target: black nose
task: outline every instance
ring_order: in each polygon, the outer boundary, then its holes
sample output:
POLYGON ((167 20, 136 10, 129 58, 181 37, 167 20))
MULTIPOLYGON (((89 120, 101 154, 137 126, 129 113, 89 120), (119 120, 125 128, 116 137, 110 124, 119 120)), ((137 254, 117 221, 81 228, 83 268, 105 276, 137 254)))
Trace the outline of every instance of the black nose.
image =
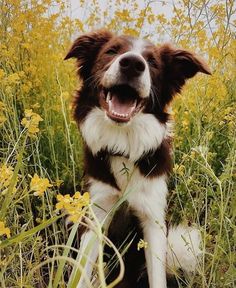
POLYGON ((119 62, 120 66, 120 71, 128 77, 137 77, 141 75, 144 72, 145 68, 145 64, 143 60, 138 56, 134 55, 126 55, 128 56, 124 56, 119 62))

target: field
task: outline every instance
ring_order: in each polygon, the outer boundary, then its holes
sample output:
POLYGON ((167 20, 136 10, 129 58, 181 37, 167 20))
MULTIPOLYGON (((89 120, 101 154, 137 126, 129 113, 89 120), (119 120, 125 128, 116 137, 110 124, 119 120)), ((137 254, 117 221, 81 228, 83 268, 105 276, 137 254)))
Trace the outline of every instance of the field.
MULTIPOLYGON (((158 44, 170 40, 177 46, 194 51, 205 59, 212 72, 212 76, 199 75, 188 82, 181 94, 177 96, 173 104, 173 117, 175 121, 174 156, 173 174, 169 182, 168 220, 176 223, 180 221, 198 224, 201 229, 203 257, 199 262, 198 273, 186 279, 187 287, 229 288, 236 287, 236 199, 235 186, 236 140, 236 2, 229 0, 224 1, 186 0, 174 1, 174 5, 166 1, 144 1, 142 6, 139 2, 129 1, 110 1, 100 7, 101 3, 96 1, 78 1, 77 15, 70 0, 1 0, 0 5, 0 287, 75 287, 80 278, 80 270, 86 260, 79 262, 75 260, 77 253, 74 241, 81 216, 85 214, 92 215, 93 211, 87 194, 82 197, 79 193, 83 178, 83 164, 82 141, 75 123, 72 118, 71 100, 75 89, 79 84, 75 77, 75 66, 73 61, 62 61, 74 39, 80 34, 98 27, 106 27, 112 31, 136 36, 147 37, 158 44), (65 224, 65 214, 69 214, 70 219, 74 224, 70 227, 65 224), (165 6, 172 12, 165 15, 165 6)), ((98 272, 101 280, 104 276, 104 266, 101 260, 103 243, 108 241, 102 233, 101 227, 98 222, 96 228, 100 242, 100 262, 98 262, 98 272)), ((121 262, 120 255, 117 250, 117 260, 121 262)), ((102 284, 102 288, 115 286, 102 284)))

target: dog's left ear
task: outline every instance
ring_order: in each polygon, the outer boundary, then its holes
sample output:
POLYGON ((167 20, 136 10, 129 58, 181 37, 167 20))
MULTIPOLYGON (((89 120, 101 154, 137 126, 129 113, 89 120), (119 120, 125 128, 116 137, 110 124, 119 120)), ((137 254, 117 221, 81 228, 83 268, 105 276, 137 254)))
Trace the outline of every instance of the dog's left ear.
POLYGON ((64 59, 65 60, 72 58, 76 58, 79 69, 78 72, 80 76, 84 79, 85 79, 89 76, 94 62, 102 46, 112 38, 113 34, 110 32, 106 30, 99 30, 97 31, 91 32, 80 36, 80 37, 75 40, 72 46, 67 54, 64 59))
POLYGON ((173 93, 180 92, 181 88, 185 83, 186 80, 193 77, 199 72, 211 75, 210 69, 204 61, 193 53, 188 51, 174 48, 170 44, 165 44, 159 49, 161 59, 163 64, 164 72, 164 77, 168 80, 169 84, 172 84, 174 89, 173 93))

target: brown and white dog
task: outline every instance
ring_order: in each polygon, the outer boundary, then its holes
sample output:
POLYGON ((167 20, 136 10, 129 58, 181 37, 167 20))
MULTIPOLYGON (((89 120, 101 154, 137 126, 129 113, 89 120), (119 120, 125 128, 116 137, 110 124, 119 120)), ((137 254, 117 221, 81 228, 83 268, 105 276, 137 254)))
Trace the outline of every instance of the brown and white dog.
MULTIPOLYGON (((91 194, 92 203, 95 203, 94 210, 100 222, 105 224, 110 222, 109 213, 122 196, 126 198, 127 208, 139 219, 144 239, 148 244, 145 253, 149 288, 167 288, 166 272, 167 266, 176 265, 188 271, 194 270, 196 263, 196 256, 199 252, 199 233, 194 229, 181 226, 167 230, 166 226, 165 217, 167 190, 167 179, 171 169, 171 146, 170 119, 167 108, 175 94, 179 92, 187 79, 192 77, 198 72, 210 74, 209 69, 205 63, 193 54, 187 51, 173 48, 169 43, 158 47, 146 40, 142 40, 127 36, 117 36, 105 30, 100 30, 80 36, 73 44, 65 59, 73 57, 77 59, 78 75, 82 81, 82 85, 75 98, 74 116, 78 124, 85 143, 85 167, 87 188, 91 194), (187 242, 191 243, 192 248, 186 247, 187 242), (174 254, 179 260, 175 262, 173 258, 174 254)), ((89 278, 92 274, 92 262, 95 262, 98 255, 98 243, 96 243, 88 256, 89 260, 86 266, 86 273, 89 278)), ((81 248, 82 254, 94 233, 91 229, 82 236, 81 248)), ((138 283, 133 282, 119 287, 138 287, 138 283)), ((78 286, 82 288, 87 287, 82 280, 78 286)))

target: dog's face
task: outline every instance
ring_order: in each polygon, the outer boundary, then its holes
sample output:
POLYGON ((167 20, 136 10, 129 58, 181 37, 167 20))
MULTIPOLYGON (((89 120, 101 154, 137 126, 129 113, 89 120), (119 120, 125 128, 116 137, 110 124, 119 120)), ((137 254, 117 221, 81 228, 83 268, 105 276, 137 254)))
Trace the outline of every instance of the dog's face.
POLYGON ((151 89, 154 89, 154 85, 157 81, 159 72, 158 68, 161 64, 155 53, 155 46, 147 41, 136 39, 126 36, 121 36, 119 37, 115 37, 106 43, 98 55, 94 68, 94 72, 97 76, 100 87, 100 103, 102 108, 106 111, 106 115, 113 120, 119 122, 127 123, 138 113, 143 110, 148 101, 151 96, 151 89))
POLYGON ((73 57, 77 58, 79 68, 78 72, 84 83, 83 85, 89 87, 93 90, 93 97, 96 97, 99 108, 104 111, 104 116, 109 118, 116 123, 127 123, 131 121, 134 116, 142 112, 157 115, 164 111, 166 106, 172 99, 175 94, 179 92, 186 79, 193 77, 198 72, 209 74, 211 73, 205 63, 193 54, 187 51, 175 49, 168 44, 158 47, 146 40, 142 40, 127 36, 116 36, 107 31, 103 30, 84 35, 77 39, 70 50, 65 59, 73 57))

